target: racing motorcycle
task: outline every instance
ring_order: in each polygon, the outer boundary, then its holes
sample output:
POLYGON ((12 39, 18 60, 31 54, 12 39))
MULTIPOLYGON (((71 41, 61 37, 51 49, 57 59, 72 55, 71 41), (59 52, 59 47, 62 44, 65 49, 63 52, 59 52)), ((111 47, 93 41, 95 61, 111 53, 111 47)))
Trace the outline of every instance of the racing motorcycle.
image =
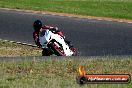
MULTIPOLYGON (((43 48, 42 55, 43 56, 57 55, 58 56, 67 56, 67 55, 66 55, 61 43, 57 40, 51 38, 51 36, 49 32, 49 37, 45 39, 47 40, 46 47, 48 48, 43 48)), ((73 45, 71 45, 71 42, 67 42, 65 41, 65 37, 63 33, 61 32, 57 32, 56 34, 58 35, 60 39, 64 41, 65 45, 70 49, 70 52, 68 52, 73 54, 68 55, 69 56, 76 56, 77 54, 77 52, 76 47, 75 49, 73 45)))

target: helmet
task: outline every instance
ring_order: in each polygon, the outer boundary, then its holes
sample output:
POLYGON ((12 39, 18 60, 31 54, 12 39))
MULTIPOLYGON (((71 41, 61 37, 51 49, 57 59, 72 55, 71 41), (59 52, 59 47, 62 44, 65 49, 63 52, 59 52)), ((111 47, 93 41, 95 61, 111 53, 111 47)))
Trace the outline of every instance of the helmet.
POLYGON ((42 22, 40 20, 36 20, 35 22, 34 20, 33 26, 35 31, 39 31, 40 30, 42 26, 42 22))

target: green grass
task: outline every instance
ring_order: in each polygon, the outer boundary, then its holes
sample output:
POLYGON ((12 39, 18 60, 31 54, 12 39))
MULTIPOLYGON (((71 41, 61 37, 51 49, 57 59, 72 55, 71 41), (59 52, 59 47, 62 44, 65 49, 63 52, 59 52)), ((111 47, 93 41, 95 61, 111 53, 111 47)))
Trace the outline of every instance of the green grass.
POLYGON ((131 88, 132 86, 132 82, 129 84, 88 84, 81 86, 80 85, 76 83, 76 78, 78 74, 78 67, 81 65, 87 72, 87 74, 128 74, 132 75, 132 56, 114 56, 94 57, 26 57, 29 56, 41 56, 41 50, 34 48, 28 46, 20 45, 13 43, 6 42, 0 41, 0 68, 0 88, 81 88, 108 88, 131 88), (25 57, 17 57, 15 56, 27 56, 25 57), (5 56, 8 57, 14 57, 12 58, 5 58, 5 56))
POLYGON ((37 48, 34 48, 30 46, 28 46, 17 44, 8 42, 0 41, 0 57, 9 57, 24 56, 41 56, 41 54, 42 50, 37 48))
POLYGON ((27 58, 19 60, 15 60, 11 59, 12 60, 6 61, 7 60, 0 61, 0 88, 81 88, 107 88, 132 88, 132 83, 128 84, 88 84, 81 86, 80 85, 76 83, 76 77, 78 74, 78 66, 81 65, 85 68, 88 74, 125 74, 123 73, 129 74, 127 73, 132 74, 132 57, 76 57, 78 58, 72 57, 60 57, 58 60, 58 57, 47 57, 47 59, 37 59, 34 57, 29 57, 31 58, 27 58))
POLYGON ((132 19, 132 1, 130 0, 0 0, 0 7, 5 8, 5 7, 7 8, 24 9, 37 10, 41 10, 55 12, 71 13, 73 14, 86 15, 102 17, 106 17, 121 18, 132 19))

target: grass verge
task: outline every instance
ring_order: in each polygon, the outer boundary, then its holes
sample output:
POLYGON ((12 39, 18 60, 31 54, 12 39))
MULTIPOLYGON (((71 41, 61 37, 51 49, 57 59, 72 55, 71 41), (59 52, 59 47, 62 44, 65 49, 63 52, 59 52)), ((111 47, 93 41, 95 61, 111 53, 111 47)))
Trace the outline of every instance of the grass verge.
POLYGON ((42 50, 37 48, 34 48, 29 46, 21 45, 13 43, 8 42, 0 41, 0 57, 9 57, 24 56, 41 56, 41 54, 42 50))
POLYGON ((9 61, 0 61, 0 88, 81 88, 107 88, 130 88, 132 87, 132 83, 128 84, 88 84, 81 86, 76 83, 76 77, 78 73, 78 66, 81 65, 85 68, 88 74, 129 74, 127 73, 132 74, 132 57, 126 57, 123 59, 122 60, 123 57, 116 57, 116 59, 112 57, 77 57, 79 58, 71 57, 62 57, 59 59, 56 58, 58 57, 53 57, 51 58, 47 57, 47 59, 37 59, 34 57, 28 57, 22 60, 17 60, 17 61, 12 59, 9 61))
POLYGON ((0 7, 4 8, 8 8, 23 9, 38 10, 45 11, 58 12, 67 13, 83 15, 95 16, 102 17, 106 17, 121 18, 132 19, 132 1, 130 0, 0 0, 0 7))
MULTIPOLYGON (((88 74, 128 74, 132 75, 132 56, 126 57, 116 56, 96 57, 23 57, 25 58, 20 57, 16 57, 16 59, 12 58, 7 59, 5 56, 7 57, 18 56, 41 56, 41 50, 27 46, 14 44, 15 43, 4 42, 0 41, 0 57, 1 55, 0 62, 0 88, 79 88, 81 87, 76 82, 76 77, 78 74, 78 66, 80 65, 85 68, 88 74)), ((132 86, 132 82, 129 84, 89 84, 81 86, 83 88, 131 88, 132 86)))

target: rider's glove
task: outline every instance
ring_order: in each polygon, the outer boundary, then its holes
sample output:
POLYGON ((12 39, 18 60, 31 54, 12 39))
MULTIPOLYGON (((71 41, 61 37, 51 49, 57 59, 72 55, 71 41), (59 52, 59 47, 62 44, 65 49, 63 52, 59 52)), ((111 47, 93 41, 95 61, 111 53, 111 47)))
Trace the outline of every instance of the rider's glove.
POLYGON ((49 30, 54 33, 58 32, 58 27, 52 27, 54 28, 50 28, 49 30))
POLYGON ((57 32, 58 31, 58 27, 54 27, 53 30, 54 28, 57 32))

